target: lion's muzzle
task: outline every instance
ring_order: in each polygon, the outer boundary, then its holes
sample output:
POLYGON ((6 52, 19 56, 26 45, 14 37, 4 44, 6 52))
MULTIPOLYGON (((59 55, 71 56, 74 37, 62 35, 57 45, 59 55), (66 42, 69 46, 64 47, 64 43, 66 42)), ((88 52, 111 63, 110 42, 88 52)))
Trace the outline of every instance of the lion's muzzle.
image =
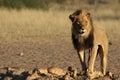
POLYGON ((85 33, 85 30, 84 29, 80 29, 79 31, 79 35, 80 33, 81 35, 85 33))

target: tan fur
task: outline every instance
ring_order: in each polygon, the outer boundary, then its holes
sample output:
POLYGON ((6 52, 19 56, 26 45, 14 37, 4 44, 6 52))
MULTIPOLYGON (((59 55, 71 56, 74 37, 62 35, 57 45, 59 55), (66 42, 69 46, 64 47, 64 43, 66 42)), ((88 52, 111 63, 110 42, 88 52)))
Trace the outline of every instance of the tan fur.
POLYGON ((108 50, 108 42, 105 32, 101 29, 93 25, 90 13, 85 12, 81 10, 79 10, 75 11, 73 14, 72 13, 69 17, 72 22, 72 38, 73 44, 78 53, 78 57, 79 56, 82 67, 83 72, 87 73, 89 76, 93 77, 94 73, 93 67, 94 69, 94 64, 97 53, 100 55, 101 61, 101 71, 104 76, 106 73, 107 58, 108 50), (88 67, 86 67, 85 58, 85 50, 88 49, 89 51, 88 67))

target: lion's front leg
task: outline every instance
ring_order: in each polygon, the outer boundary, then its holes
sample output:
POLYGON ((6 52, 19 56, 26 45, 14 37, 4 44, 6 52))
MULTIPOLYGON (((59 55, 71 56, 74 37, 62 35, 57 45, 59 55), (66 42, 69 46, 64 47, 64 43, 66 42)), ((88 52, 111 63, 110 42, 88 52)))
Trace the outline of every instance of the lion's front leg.
POLYGON ((94 67, 94 65, 97 53, 98 47, 99 46, 93 46, 90 51, 90 54, 88 64, 88 68, 87 72, 89 76, 92 76, 94 67))
POLYGON ((86 68, 87 70, 85 60, 85 54, 84 50, 80 50, 78 53, 79 58, 82 66, 82 70, 85 74, 86 72, 86 68))

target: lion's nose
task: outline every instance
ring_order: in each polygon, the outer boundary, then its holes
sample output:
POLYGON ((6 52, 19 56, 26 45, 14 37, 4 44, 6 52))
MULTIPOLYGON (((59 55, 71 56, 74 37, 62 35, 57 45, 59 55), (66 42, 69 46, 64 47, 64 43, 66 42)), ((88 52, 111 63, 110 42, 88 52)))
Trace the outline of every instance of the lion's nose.
POLYGON ((82 27, 81 30, 84 30, 82 27))

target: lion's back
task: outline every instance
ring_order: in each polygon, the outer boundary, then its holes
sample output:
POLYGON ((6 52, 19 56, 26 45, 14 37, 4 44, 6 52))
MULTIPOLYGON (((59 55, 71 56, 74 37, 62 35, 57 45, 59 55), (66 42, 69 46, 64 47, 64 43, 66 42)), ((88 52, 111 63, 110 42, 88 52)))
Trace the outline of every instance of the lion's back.
POLYGON ((104 29, 100 28, 101 27, 94 26, 94 39, 95 43, 100 44, 108 44, 107 36, 104 29))

